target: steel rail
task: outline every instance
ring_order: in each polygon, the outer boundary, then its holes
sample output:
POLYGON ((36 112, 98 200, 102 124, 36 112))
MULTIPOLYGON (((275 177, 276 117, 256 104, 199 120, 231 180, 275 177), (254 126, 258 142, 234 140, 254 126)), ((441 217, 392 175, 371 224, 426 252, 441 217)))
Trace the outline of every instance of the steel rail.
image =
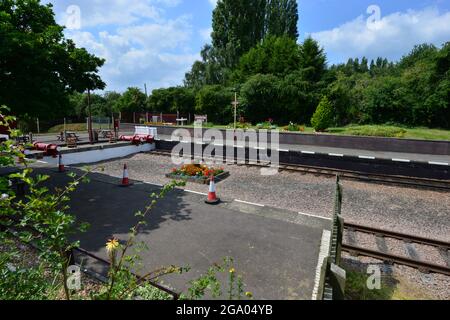
POLYGON ((418 269, 424 272, 432 272, 446 275, 450 277, 450 268, 446 266, 434 264, 428 262, 415 260, 408 258, 396 255, 381 252, 363 248, 346 244, 342 244, 342 250, 350 253, 370 257, 381 260, 391 263, 395 263, 407 266, 418 269))
POLYGON ((357 224, 349 223, 345 223, 344 228, 350 231, 356 231, 373 235, 400 240, 411 243, 414 243, 431 246, 444 250, 450 250, 450 243, 444 241, 426 238, 408 234, 387 230, 364 226, 357 224))
MULTIPOLYGON (((402 176, 367 173, 342 169, 338 169, 325 167, 319 167, 296 164, 280 163, 279 168, 283 171, 302 172, 333 177, 337 175, 346 180, 354 180, 366 182, 371 182, 385 184, 390 184, 406 186, 417 188, 436 189, 446 191, 450 191, 450 181, 402 176)), ((159 149, 150 153, 163 156, 171 156, 171 150, 163 150, 159 149)), ((268 167, 267 164, 247 163, 245 165, 261 167, 268 167)), ((204 157, 195 154, 194 157, 199 159, 204 157)))

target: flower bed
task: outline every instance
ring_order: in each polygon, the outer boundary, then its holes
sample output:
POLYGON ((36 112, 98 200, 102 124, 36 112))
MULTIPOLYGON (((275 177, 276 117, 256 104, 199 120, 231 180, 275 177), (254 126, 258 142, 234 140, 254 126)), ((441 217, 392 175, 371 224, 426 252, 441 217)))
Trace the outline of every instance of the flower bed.
POLYGON ((216 182, 219 182, 225 179, 229 176, 229 172, 225 172, 223 168, 217 168, 209 167, 205 165, 195 164, 191 164, 189 165, 184 165, 178 169, 176 168, 172 169, 172 172, 166 175, 167 178, 186 181, 191 182, 202 184, 208 184, 211 176, 214 176, 216 182))

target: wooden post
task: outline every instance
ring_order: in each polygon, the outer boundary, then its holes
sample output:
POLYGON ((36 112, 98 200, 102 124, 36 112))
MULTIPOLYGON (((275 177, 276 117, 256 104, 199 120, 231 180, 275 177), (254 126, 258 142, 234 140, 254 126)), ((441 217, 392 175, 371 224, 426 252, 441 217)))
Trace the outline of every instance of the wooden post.
POLYGON ((90 89, 88 89, 88 126, 89 140, 91 144, 93 144, 94 136, 93 138, 92 123, 91 105, 90 100, 90 89))

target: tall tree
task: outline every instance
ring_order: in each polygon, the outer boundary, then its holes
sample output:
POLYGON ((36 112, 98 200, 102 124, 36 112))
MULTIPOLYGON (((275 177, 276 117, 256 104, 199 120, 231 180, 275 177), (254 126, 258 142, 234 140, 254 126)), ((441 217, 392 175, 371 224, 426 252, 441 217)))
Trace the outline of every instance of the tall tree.
POLYGON ((295 40, 299 39, 298 38, 298 30, 297 26, 298 22, 298 7, 297 0, 267 0, 266 17, 266 34, 270 36, 287 36, 295 40))
POLYGON ((212 37, 212 43, 217 52, 222 59, 222 63, 224 67, 233 68, 238 62, 240 57, 263 39, 264 35, 266 0, 243 0, 239 1, 231 0, 219 0, 213 14, 213 19, 212 24, 213 28, 212 37))
POLYGON ((65 108, 68 103, 68 93, 90 89, 103 89, 105 85, 97 74, 99 68, 103 65, 104 61, 90 54, 84 49, 77 48, 73 42, 64 38, 63 27, 56 23, 53 10, 51 4, 42 5, 39 0, 1 0, 0 5, 0 104, 7 104, 14 113, 22 118, 37 116, 48 119, 65 114, 65 108))
POLYGON ((146 111, 147 105, 147 96, 139 88, 133 87, 129 87, 126 92, 124 92, 120 99, 117 102, 117 106, 120 111, 133 112, 139 112, 146 111))
POLYGON ((296 41, 298 37, 297 22, 298 24, 298 6, 296 0, 219 0, 213 14, 213 24, 212 43, 220 65, 231 69, 235 67, 239 61, 240 57, 261 42, 268 36, 277 36, 275 37, 287 36, 296 41))
POLYGON ((303 43, 300 48, 300 67, 303 71, 305 76, 305 80, 316 82, 322 79, 326 69, 326 56, 323 49, 319 46, 318 42, 310 37, 308 37, 303 43))

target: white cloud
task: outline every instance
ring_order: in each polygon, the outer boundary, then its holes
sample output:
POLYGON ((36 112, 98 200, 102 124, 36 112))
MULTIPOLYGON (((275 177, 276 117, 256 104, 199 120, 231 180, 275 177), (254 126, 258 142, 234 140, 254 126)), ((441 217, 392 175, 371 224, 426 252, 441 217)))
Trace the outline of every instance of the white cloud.
POLYGON ((369 58, 375 58, 379 56, 386 57, 393 60, 397 60, 410 51, 416 44, 420 44, 425 42, 440 45, 450 40, 450 12, 441 13, 435 8, 428 8, 421 11, 416 11, 410 10, 404 13, 399 12, 383 17, 371 27, 367 27, 367 17, 361 16, 334 29, 310 34, 314 39, 318 40, 325 49, 333 62, 343 62, 350 57, 358 57, 365 56, 369 58))
MULTIPOLYGON (((75 2, 72 0, 63 0, 56 2, 55 7, 58 13, 58 23, 65 25, 71 14, 65 11, 69 6, 74 4, 80 8, 81 12, 81 22, 82 28, 115 25, 129 25, 138 22, 143 19, 160 20, 164 13, 166 8, 171 8, 180 4, 183 0, 79 0, 75 2)), ((50 0, 45 1, 49 2, 50 0)))
POLYGON ((208 0, 214 8, 215 6, 216 8, 217 2, 219 0, 208 0))
MULTIPOLYGON (((167 20, 161 17, 156 20, 146 19, 139 20, 139 23, 115 25, 110 27, 90 28, 79 30, 66 30, 66 36, 74 40, 79 47, 85 47, 89 52, 106 59, 105 65, 101 68, 100 75, 107 84, 107 90, 123 91, 130 86, 142 87, 145 82, 149 89, 178 85, 182 83, 185 72, 189 70, 193 62, 199 58, 199 53, 193 53, 189 45, 193 38, 192 16, 183 15, 176 18, 167 20)), ((152 2, 163 1, 172 5, 176 4, 180 0, 155 0, 152 2)))

